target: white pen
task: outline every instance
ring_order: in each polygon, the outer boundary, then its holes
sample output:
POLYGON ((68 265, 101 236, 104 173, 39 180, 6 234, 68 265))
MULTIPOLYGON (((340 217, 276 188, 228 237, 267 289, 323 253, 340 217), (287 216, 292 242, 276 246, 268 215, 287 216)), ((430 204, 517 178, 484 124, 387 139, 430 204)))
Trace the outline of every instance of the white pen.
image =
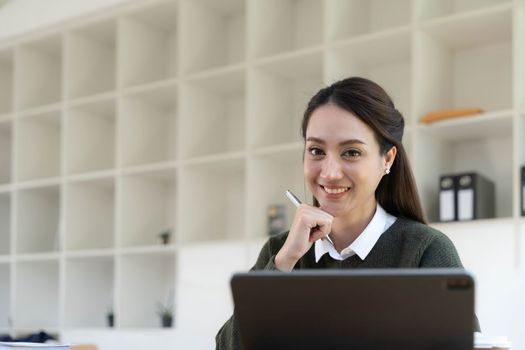
MULTIPOLYGON (((288 189, 285 193, 285 194, 290 201, 294 204, 294 206, 298 207, 301 205, 301 201, 289 190, 288 189)), ((331 243, 331 244, 335 246, 335 245, 329 236, 328 235, 324 237, 331 243)))

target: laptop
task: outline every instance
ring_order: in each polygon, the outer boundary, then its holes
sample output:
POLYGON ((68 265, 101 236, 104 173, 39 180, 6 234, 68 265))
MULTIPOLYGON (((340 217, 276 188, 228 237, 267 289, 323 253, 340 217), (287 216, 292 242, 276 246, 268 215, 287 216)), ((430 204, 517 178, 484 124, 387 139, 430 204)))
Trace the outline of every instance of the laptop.
POLYGON ((241 338, 245 350, 322 350, 341 349, 376 350, 473 350, 474 312, 474 281, 471 275, 462 269, 357 269, 353 270, 305 270, 286 273, 275 271, 258 271, 235 274, 230 281, 241 338))

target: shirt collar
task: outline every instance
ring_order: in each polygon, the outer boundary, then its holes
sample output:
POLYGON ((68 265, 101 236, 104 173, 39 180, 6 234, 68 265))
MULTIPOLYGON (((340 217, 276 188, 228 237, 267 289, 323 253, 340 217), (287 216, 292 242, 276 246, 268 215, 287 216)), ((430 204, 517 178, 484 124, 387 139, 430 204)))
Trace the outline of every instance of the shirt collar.
POLYGON ((315 242, 315 254, 316 262, 318 262, 324 254, 328 253, 333 259, 339 260, 343 260, 355 254, 358 255, 361 260, 364 260, 377 242, 384 231, 389 228, 396 218, 387 213, 379 204, 377 204, 375 213, 372 219, 361 234, 358 236, 355 241, 339 253, 329 241, 320 239, 315 242))

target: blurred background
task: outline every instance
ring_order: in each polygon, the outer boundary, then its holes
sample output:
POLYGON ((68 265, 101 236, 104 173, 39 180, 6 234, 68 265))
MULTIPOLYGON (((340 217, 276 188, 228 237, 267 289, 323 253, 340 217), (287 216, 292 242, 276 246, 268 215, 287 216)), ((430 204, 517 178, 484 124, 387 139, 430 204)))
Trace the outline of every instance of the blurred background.
POLYGON ((233 312, 229 282, 232 272, 250 269, 270 232, 287 228, 295 211, 283 195, 290 188, 304 200, 310 200, 302 178, 302 144, 298 126, 308 99, 321 87, 348 76, 364 76, 382 84, 406 119, 404 141, 414 171, 429 223, 444 232, 455 242, 464 264, 476 277, 476 311, 485 334, 509 336, 514 349, 525 349, 525 229, 523 193, 525 154, 525 0, 0 0, 0 334, 17 338, 42 330, 66 342, 93 343, 100 349, 214 349, 214 334, 233 312), (474 201, 461 204, 462 215, 446 216, 439 198, 446 190, 474 194, 474 201), (473 115, 430 123, 420 122, 430 112, 477 108, 473 115), (455 185, 451 189, 442 179, 447 174, 455 185), (484 203, 494 204, 481 212, 484 203))

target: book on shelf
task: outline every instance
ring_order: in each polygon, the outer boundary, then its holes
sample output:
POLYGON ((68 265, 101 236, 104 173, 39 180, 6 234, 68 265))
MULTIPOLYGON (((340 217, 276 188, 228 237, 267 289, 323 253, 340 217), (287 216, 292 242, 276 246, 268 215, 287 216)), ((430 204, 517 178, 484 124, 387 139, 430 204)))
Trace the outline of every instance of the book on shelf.
POLYGON ((465 117, 479 115, 484 111, 479 108, 458 108, 456 109, 439 110, 430 112, 421 117, 420 122, 424 124, 429 124, 441 121, 446 120, 465 117))

